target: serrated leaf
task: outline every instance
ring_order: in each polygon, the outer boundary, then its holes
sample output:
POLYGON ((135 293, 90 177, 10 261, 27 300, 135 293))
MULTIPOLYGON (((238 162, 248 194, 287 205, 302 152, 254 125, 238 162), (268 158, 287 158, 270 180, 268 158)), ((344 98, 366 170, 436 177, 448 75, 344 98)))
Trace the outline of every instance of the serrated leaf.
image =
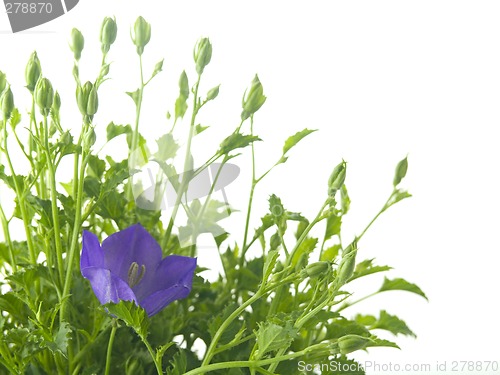
POLYGON ((185 97, 180 96, 176 99, 175 106, 175 118, 183 118, 188 108, 187 101, 185 97))
POLYGON ((379 292, 387 291, 392 290, 399 290, 411 292, 419 295, 428 300, 424 292, 415 284, 409 282, 401 278, 398 278, 391 280, 387 278, 384 278, 384 282, 382 286, 379 290, 379 292))
POLYGON ((336 244, 323 251, 320 258, 321 261, 334 261, 337 257, 341 248, 341 244, 336 244))
POLYGON ((377 320, 378 319, 374 316, 370 315, 362 315, 358 314, 357 316, 356 314, 355 321, 358 323, 365 326, 370 326, 374 324, 377 320))
POLYGON ((176 142, 172 134, 171 133, 167 133, 156 140, 158 148, 157 152, 154 155, 155 158, 161 161, 165 161, 169 159, 173 159, 175 157, 178 150, 180 146, 176 142))
POLYGON ((281 202, 280 198, 273 194, 269 197, 269 210, 272 216, 273 221, 278 227, 282 234, 285 232, 287 227, 286 222, 285 209, 281 202))
POLYGON ((267 281, 275 267, 277 260, 279 256, 279 252, 276 250, 271 250, 267 254, 263 269, 263 282, 267 281))
POLYGON ((374 336, 370 336, 371 342, 367 344, 367 347, 390 347, 400 349, 400 347, 395 343, 388 340, 381 339, 374 336))
POLYGON ((46 341, 45 343, 48 348, 53 352, 51 353, 57 353, 57 352, 61 353, 65 358, 66 356, 67 350, 69 338, 70 338, 71 330, 69 323, 63 322, 59 327, 55 335, 54 336, 52 341, 46 341))
POLYGON ((201 133, 210 127, 208 126, 203 126, 199 124, 197 124, 195 128, 195 134, 197 135, 201 133))
POLYGON ((18 109, 16 108, 15 107, 12 111, 10 119, 10 123, 13 129, 15 129, 17 125, 21 122, 21 115, 18 109))
POLYGON ((284 146, 283 147, 283 156, 293 147, 304 138, 308 135, 318 130, 311 130, 306 128, 289 137, 285 142, 284 146))
MULTIPOLYGON (((236 303, 231 303, 224 308, 222 312, 217 315, 209 322, 208 327, 209 332, 212 338, 213 339, 217 331, 224 321, 240 306, 236 303)), ((229 343, 235 336, 239 332, 244 322, 237 319, 234 319, 224 331, 220 337, 219 342, 222 345, 229 343)))
POLYGON ((326 223, 325 237, 325 241, 329 239, 333 236, 335 235, 339 235, 341 231, 342 219, 342 217, 337 215, 333 213, 328 216, 326 223))
POLYGON ((167 370, 167 375, 183 375, 186 373, 187 361, 186 353, 181 349, 175 354, 170 362, 171 367, 167 370))
POLYGON ((255 358, 260 359, 267 353, 281 349, 285 349, 289 347, 292 342, 298 335, 298 329, 294 327, 292 323, 288 322, 283 326, 270 322, 266 322, 262 324, 259 324, 259 328, 256 334, 257 343, 258 349, 255 353, 255 358))
POLYGON ((377 321, 371 324, 370 329, 381 329, 386 330, 396 335, 400 334, 408 336, 416 337, 416 335, 412 332, 404 321, 400 319, 396 316, 388 314, 385 310, 380 311, 380 316, 377 321))
POLYGON ((342 215, 345 215, 349 211, 351 202, 346 186, 343 184, 340 190, 341 198, 341 211, 342 215))
POLYGON ((90 176, 95 177, 99 179, 103 176, 106 166, 106 165, 105 161, 101 159, 94 155, 89 155, 87 161, 88 168, 87 172, 87 176, 90 176))
POLYGON ((262 141, 259 137, 252 135, 246 135, 239 133, 233 133, 221 142, 218 153, 221 155, 226 155, 230 152, 236 149, 240 148, 244 148, 257 141, 262 141))
POLYGON ((88 197, 97 198, 99 197, 101 189, 101 184, 98 178, 90 176, 86 176, 84 180, 84 191, 87 195, 88 197))
POLYGON ((388 266, 379 266, 373 265, 373 260, 375 259, 369 259, 361 262, 357 264, 353 275, 350 279, 349 281, 352 281, 358 278, 366 276, 372 274, 380 272, 384 272, 392 269, 392 267, 388 266))
POLYGON ((117 125, 112 122, 110 123, 109 123, 106 129, 107 135, 107 141, 109 141, 114 138, 120 135, 125 134, 130 134, 132 133, 132 129, 130 125, 117 125))
POLYGON ((130 327, 140 336, 144 338, 147 337, 149 324, 149 320, 147 316, 146 311, 142 308, 138 306, 132 301, 126 301, 120 300, 118 304, 110 303, 103 305, 109 312, 117 318, 123 321, 126 325, 130 327))
POLYGON ((299 246, 296 251, 292 259, 291 264, 292 267, 298 266, 300 268, 304 267, 308 262, 309 257, 310 253, 314 250, 318 242, 318 238, 307 237, 299 246))

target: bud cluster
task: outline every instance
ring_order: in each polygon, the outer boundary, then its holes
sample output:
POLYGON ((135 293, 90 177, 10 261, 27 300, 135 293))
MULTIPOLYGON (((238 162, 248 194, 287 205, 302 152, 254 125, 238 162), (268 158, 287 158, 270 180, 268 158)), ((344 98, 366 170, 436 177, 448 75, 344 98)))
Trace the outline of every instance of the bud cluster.
POLYGON ((83 116, 87 116, 91 119, 97 111, 98 107, 98 99, 97 88, 88 80, 83 86, 79 85, 76 92, 77 103, 80 111, 83 116))

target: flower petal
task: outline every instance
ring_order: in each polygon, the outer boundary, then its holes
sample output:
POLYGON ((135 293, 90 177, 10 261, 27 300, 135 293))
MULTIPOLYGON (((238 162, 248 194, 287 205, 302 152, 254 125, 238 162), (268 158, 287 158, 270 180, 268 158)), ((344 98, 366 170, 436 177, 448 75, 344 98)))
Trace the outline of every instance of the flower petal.
POLYGON ((117 303, 121 300, 133 301, 138 303, 135 295, 126 282, 114 275, 107 269, 95 267, 89 267, 82 269, 82 275, 90 281, 93 290, 102 305, 110 302, 117 303))
POLYGON ((100 244, 97 236, 92 233, 87 231, 83 231, 82 239, 82 252, 80 262, 81 271, 82 270, 88 267, 104 267, 104 254, 100 244))
POLYGON ((150 278, 145 278, 133 288, 134 292, 140 302, 153 294, 159 291, 167 290, 172 287, 177 286, 182 286, 187 288, 188 292, 191 290, 193 278, 197 260, 194 258, 176 255, 171 255, 163 259, 152 276, 150 273, 150 278))
POLYGON ((149 296, 140 303, 140 306, 145 309, 149 317, 156 314, 173 301, 185 298, 189 295, 191 289, 192 288, 184 285, 176 285, 174 286, 154 293, 149 296))
POLYGON ((109 269, 112 273, 124 281, 128 281, 128 272, 132 263, 135 262, 140 266, 144 265, 146 269, 144 280, 150 279, 161 261, 162 255, 161 248, 154 238, 138 223, 130 227, 111 235, 103 241, 102 248, 104 252, 105 262, 105 268, 109 269))

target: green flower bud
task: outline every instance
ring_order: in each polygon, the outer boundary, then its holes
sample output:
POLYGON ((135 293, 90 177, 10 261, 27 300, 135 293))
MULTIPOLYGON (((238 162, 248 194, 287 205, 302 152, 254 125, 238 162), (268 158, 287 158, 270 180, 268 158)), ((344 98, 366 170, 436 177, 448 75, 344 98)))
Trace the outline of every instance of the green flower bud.
POLYGON ((212 46, 208 38, 201 38, 197 43, 194 49, 193 54, 194 59, 196 66, 196 71, 200 76, 203 72, 205 67, 210 63, 212 54, 212 46))
POLYGON ((0 98, 1 109, 3 113, 4 119, 9 119, 11 115, 14 108, 14 99, 13 94, 9 86, 3 93, 0 98))
POLYGON ((29 60, 25 69, 25 74, 26 86, 29 91, 33 92, 35 88, 37 82, 41 74, 41 65, 35 50, 31 55, 29 60))
POLYGON ((137 46, 137 54, 142 55, 144 48, 150 40, 151 34, 151 25, 141 16, 137 18, 137 19, 134 25, 132 39, 133 43, 137 46))
POLYGON ((82 115, 86 116, 88 115, 87 110, 89 101, 89 97, 91 92, 93 88, 93 84, 91 82, 87 81, 83 86, 78 85, 80 86, 77 87, 76 96, 78 106, 80 111, 82 115))
POLYGON ((87 103, 86 111, 88 116, 92 116, 97 112, 98 108, 98 96, 96 87, 94 86, 90 91, 87 103))
POLYGON ((35 99, 36 103, 39 107, 43 115, 48 115, 52 105, 54 97, 54 91, 51 82, 46 78, 40 78, 37 83, 35 89, 35 99))
POLYGON ((189 97, 189 87, 188 78, 185 72, 186 71, 183 71, 180 76, 179 80, 180 96, 186 99, 189 97))
POLYGON ((369 338, 352 334, 351 334, 340 337, 337 342, 340 353, 344 355, 351 353, 355 351, 365 349, 373 341, 369 338))
POLYGON ((103 53, 107 53, 109 50, 111 45, 115 42, 117 34, 117 26, 115 18, 105 17, 102 24, 100 34, 101 48, 103 53))
POLYGON ((325 261, 320 261, 308 265, 305 269, 306 274, 310 277, 312 278, 319 277, 323 275, 327 275, 331 270, 331 266, 329 262, 325 261))
POLYGON ((59 93, 56 91, 54 95, 54 101, 53 99, 52 109, 57 113, 59 112, 61 105, 61 99, 59 93))
POLYGON ((355 239, 343 252, 341 261, 338 268, 338 273, 337 275, 339 285, 344 285, 351 277, 353 275, 356 263, 357 246, 357 242, 355 239))
POLYGON ((72 143, 73 139, 73 138, 70 132, 69 131, 65 131, 61 136, 59 142, 64 145, 69 145, 72 143))
POLYGON ((214 99, 218 96, 219 92, 220 85, 217 86, 209 90, 207 94, 207 101, 213 100, 214 99))
POLYGON ((241 116, 242 120, 245 120, 259 110, 266 100, 266 97, 263 93, 263 87, 257 75, 256 74, 251 84, 250 90, 245 91, 242 103, 243 109, 241 116))
POLYGON ((6 76, 3 72, 0 71, 0 95, 1 95, 7 85, 7 81, 6 76))
POLYGON ((343 161, 337 165, 332 172, 329 178, 328 185, 328 193, 331 197, 335 196, 336 192, 341 188, 344 183, 346 175, 346 163, 347 162, 343 161))
POLYGON ((88 150, 92 146, 93 146, 96 140, 96 135, 94 129, 91 127, 90 126, 83 138, 83 145, 84 149, 88 150))
POLYGON ((402 180, 406 175, 408 167, 408 164, 407 157, 406 157, 397 164, 394 178, 393 182, 393 186, 396 187, 402 180))
POLYGON ((70 43, 69 45, 74 55, 75 60, 79 60, 81 56, 82 51, 84 47, 84 38, 82 34, 78 29, 74 28, 71 30, 70 43))

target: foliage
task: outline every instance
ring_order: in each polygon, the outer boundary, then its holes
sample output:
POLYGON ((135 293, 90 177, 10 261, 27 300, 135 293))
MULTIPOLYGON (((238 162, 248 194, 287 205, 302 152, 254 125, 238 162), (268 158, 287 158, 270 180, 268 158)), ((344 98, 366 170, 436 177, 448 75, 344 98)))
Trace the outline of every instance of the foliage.
MULTIPOLYGON (((0 243, 0 269, 2 273, 0 363, 0 374, 83 374, 104 373, 149 374, 300 374, 299 360, 311 363, 333 358, 339 363, 352 364, 351 352, 374 346, 398 347, 395 343, 376 337, 377 329, 410 336, 416 336, 403 320, 382 310, 379 317, 368 315, 349 316, 343 310, 357 302, 351 300, 349 290, 351 281, 377 273, 390 271, 392 267, 375 265, 373 259, 357 261, 362 252, 361 238, 376 218, 394 204, 411 196, 399 186, 407 172, 408 162, 406 158, 397 165, 391 195, 373 221, 350 243, 342 243, 342 224, 351 202, 345 183, 347 164, 342 160, 325 183, 325 201, 314 218, 288 210, 288 204, 273 193, 268 200, 269 212, 260 219, 258 227, 252 231, 254 203, 253 194, 258 184, 276 167, 287 162, 293 147, 316 131, 307 128, 285 138, 280 157, 261 175, 256 175, 255 146, 261 139, 254 132, 254 118, 266 99, 261 82, 256 75, 243 96, 241 118, 235 130, 222 139, 209 159, 195 164, 191 148, 193 138, 209 128, 197 122, 198 113, 218 96, 219 85, 202 95, 199 82, 212 57, 212 45, 206 37, 197 43, 194 54, 196 71, 194 79, 182 71, 179 81, 179 96, 173 105, 173 118, 167 113, 168 131, 158 136, 154 153, 139 130, 144 89, 162 72, 163 60, 156 64, 148 77, 142 63, 142 56, 151 37, 151 26, 140 16, 133 28, 133 42, 140 64, 139 87, 128 92, 137 114, 131 124, 107 124, 106 141, 121 142, 129 151, 128 159, 118 160, 95 149, 95 128, 106 125, 93 122, 100 105, 100 88, 107 80, 111 66, 107 55, 116 37, 116 20, 106 17, 101 32, 102 59, 98 77, 83 84, 79 66, 84 44, 82 34, 74 28, 70 45, 74 53, 75 100, 83 118, 79 133, 59 116, 61 99, 48 78, 43 76, 43 67, 34 52, 27 66, 27 87, 32 97, 32 109, 23 117, 15 106, 15 99, 5 75, 0 71, 0 103, 3 116, 0 123, 0 183, 15 194, 15 209, 11 212, 0 211, 4 242, 0 243), (135 223, 140 223, 161 245, 163 253, 196 256, 198 235, 209 232, 214 238, 214 248, 221 260, 223 271, 215 282, 210 282, 202 277, 206 265, 200 264, 189 297, 173 303, 151 318, 131 301, 100 306, 87 281, 80 274, 81 233, 84 229, 96 233, 100 240, 135 223), (252 153, 252 181, 242 239, 235 239, 224 230, 220 222, 235 211, 228 203, 215 200, 213 195, 229 161, 245 152, 252 153), (149 161, 159 166, 153 184, 147 188, 138 176, 149 161), (194 197, 190 186, 210 171, 212 179, 203 195, 194 197), (26 175, 19 174, 11 150, 18 147, 31 167, 26 175), (183 171, 178 172, 179 131, 188 132, 183 171), (23 224, 25 240, 13 241, 9 232, 16 221, 23 224), (71 175, 58 173, 62 159, 73 159, 74 169, 71 175), (161 220, 167 194, 171 211, 170 219, 161 220), (311 230, 317 226, 325 227, 324 236, 313 238, 311 230), (250 259, 248 249, 259 246, 262 255, 250 259), (190 118, 187 129, 178 127, 178 119, 190 118), (24 127, 29 130, 26 139, 16 132, 24 127), (178 210, 185 210, 186 222, 179 221, 178 210)), ((404 290, 427 298, 419 286, 399 278, 386 278, 378 292, 404 290)))

